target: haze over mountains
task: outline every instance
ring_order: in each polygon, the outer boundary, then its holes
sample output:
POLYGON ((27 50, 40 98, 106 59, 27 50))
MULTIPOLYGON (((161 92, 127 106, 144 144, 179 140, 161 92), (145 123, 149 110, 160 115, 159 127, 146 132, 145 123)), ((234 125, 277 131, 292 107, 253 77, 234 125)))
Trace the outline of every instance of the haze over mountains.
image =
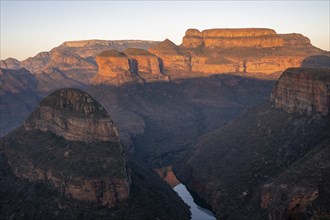
POLYGON ((329 152, 330 60, 329 53, 313 46, 308 38, 300 34, 278 34, 273 30, 265 28, 187 30, 181 45, 176 45, 168 39, 162 42, 146 41, 114 41, 94 40, 66 42, 48 52, 44 52, 20 62, 12 58, 1 61, 1 104, 1 143, 2 183, 2 218, 22 215, 33 216, 37 212, 14 200, 21 194, 26 199, 31 195, 23 192, 25 187, 31 189, 32 201, 43 208, 39 218, 48 218, 56 209, 59 217, 74 218, 83 215, 88 218, 104 218, 112 213, 114 219, 120 219, 125 209, 129 210, 123 219, 174 219, 189 219, 190 214, 184 203, 161 181, 150 170, 174 165, 174 171, 179 180, 205 200, 220 219, 305 219, 329 217, 329 152), (53 201, 62 201, 67 207, 57 210, 58 203, 53 201), (44 204, 35 201, 39 192, 44 204), (89 168, 97 175, 90 179, 89 168), (83 173, 76 174, 76 168, 82 168, 83 173), (34 184, 40 184, 41 190, 34 188, 34 184), (17 164, 17 157, 25 159, 17 164), (67 216, 69 208, 75 210, 67 216), (85 207, 90 211, 83 214, 85 207), (77 89, 59 89, 70 87, 77 89))

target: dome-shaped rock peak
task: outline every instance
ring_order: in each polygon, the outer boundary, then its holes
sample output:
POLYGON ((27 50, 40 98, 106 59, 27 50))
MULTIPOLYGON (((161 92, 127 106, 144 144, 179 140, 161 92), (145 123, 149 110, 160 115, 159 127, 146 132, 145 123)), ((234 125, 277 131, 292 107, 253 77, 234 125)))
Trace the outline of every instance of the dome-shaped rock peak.
POLYGON ((25 122, 25 128, 27 131, 38 129, 42 131, 49 131, 63 137, 68 140, 91 141, 99 140, 106 141, 117 141, 118 137, 116 129, 113 125, 112 121, 107 114, 106 110, 93 98, 89 94, 77 89, 61 89, 54 92, 42 100, 34 112, 32 112, 25 122))
POLYGON ((34 112, 26 119, 25 126, 21 126, 6 136, 1 141, 1 148, 13 172, 17 177, 31 181, 44 182, 58 191, 59 195, 72 199, 83 201, 109 207, 115 207, 118 203, 128 200, 131 182, 130 172, 122 146, 112 122, 104 108, 92 97, 87 93, 77 89, 59 89, 43 99, 34 112))

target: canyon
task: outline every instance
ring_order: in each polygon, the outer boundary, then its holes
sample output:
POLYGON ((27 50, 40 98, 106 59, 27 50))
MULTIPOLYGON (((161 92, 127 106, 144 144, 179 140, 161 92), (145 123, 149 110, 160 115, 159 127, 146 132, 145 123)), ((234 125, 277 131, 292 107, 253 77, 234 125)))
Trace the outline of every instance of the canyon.
POLYGON ((328 115, 329 103, 321 100, 329 100, 330 69, 289 68, 282 75, 274 87, 270 101, 246 110, 240 116, 221 128, 203 135, 196 143, 184 160, 174 167, 179 180, 186 184, 188 188, 196 192, 208 202, 216 213, 218 218, 233 219, 249 219, 253 218, 262 219, 296 219, 322 217, 328 217, 328 211, 329 179, 327 174, 330 168, 329 163, 330 138, 329 134, 330 124, 328 115))
POLYGON ((87 211, 89 218, 106 219, 110 213, 116 219, 130 219, 137 217, 141 219, 152 216, 159 217, 165 216, 165 219, 170 219, 174 216, 179 216, 183 219, 189 219, 190 214, 186 205, 176 197, 175 193, 164 183, 160 182, 155 175, 134 164, 128 162, 114 124, 103 107, 89 94, 80 90, 71 88, 57 90, 43 99, 35 110, 29 115, 24 124, 13 131, 1 140, 0 157, 1 167, 0 172, 2 177, 0 182, 1 188, 0 192, 1 198, 1 218, 9 218, 9 216, 32 216, 40 218, 62 218, 67 219, 78 218, 82 213, 87 211), (18 202, 23 198, 28 199, 33 203, 48 208, 29 210, 26 203, 18 202), (162 210, 154 204, 149 202, 150 197, 153 201, 159 201, 168 206, 162 210), (156 190, 167 196, 151 194, 156 190), (150 192, 141 194, 139 190, 147 190, 150 192), (7 211, 17 207, 21 207, 13 212, 7 211), (132 208, 130 212, 126 210, 128 205, 132 208), (30 188, 29 192, 24 192, 24 188, 30 188), (147 209, 158 211, 151 213, 147 209), (5 201, 10 201, 8 207, 5 201), (18 200, 14 197, 18 194, 18 200), (38 189, 34 188, 38 184, 38 189), (173 214, 164 214, 168 212, 173 214))
POLYGON ((161 219, 189 219, 191 215, 187 206, 170 187, 179 184, 174 175, 190 190, 195 192, 211 206, 218 219, 268 219, 328 217, 329 178, 325 175, 329 170, 329 134, 329 77, 330 61, 329 52, 314 47, 308 38, 300 34, 278 34, 274 30, 265 28, 187 30, 180 46, 167 39, 161 42, 153 41, 119 41, 91 40, 66 42, 48 52, 42 52, 21 62, 12 58, 0 61, 1 100, 0 104, 1 120, 0 174, 0 201, 3 205, 0 218, 6 219, 13 215, 37 216, 41 218, 51 217, 67 219, 79 217, 105 219, 110 215, 115 219, 146 219, 150 216, 161 219), (62 158, 57 166, 49 160, 46 149, 62 158), (38 205, 42 211, 27 206, 20 198, 38 205), (160 168, 173 165, 173 175, 166 177, 167 171, 160 168), (171 186, 167 185, 152 170, 156 170, 159 175, 166 178, 171 186), (64 175, 75 174, 75 178, 63 179, 64 175), (120 180, 109 178, 112 174, 120 176, 120 180), (64 173, 69 168, 73 168, 72 173, 64 173), (84 160, 91 165, 81 165, 84 160), (74 156, 81 155, 81 162, 74 156), (82 176, 81 171, 89 171, 82 176))

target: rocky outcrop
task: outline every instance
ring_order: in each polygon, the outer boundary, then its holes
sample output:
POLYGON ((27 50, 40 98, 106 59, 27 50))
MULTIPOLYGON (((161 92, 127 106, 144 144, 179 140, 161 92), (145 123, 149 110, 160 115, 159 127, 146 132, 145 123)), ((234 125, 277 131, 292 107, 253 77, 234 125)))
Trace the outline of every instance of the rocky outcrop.
POLYGON ((271 96, 271 100, 275 103, 275 106, 283 109, 288 112, 298 112, 310 114, 314 112, 319 113, 323 115, 328 115, 330 106, 330 69, 313 69, 299 68, 295 69, 291 68, 285 71, 280 78, 276 84, 273 91, 271 96))
POLYGON ((152 54, 145 50, 136 48, 129 48, 125 50, 124 49, 124 53, 131 59, 132 67, 131 66, 132 71, 138 74, 145 73, 149 74, 158 75, 162 73, 160 61, 158 57, 152 54))
POLYGON ((84 93, 79 90, 67 89, 62 89, 53 93, 44 99, 42 101, 37 108, 25 121, 25 128, 29 131, 34 130, 49 131, 68 140, 93 141, 99 140, 106 141, 118 141, 118 135, 112 121, 108 116, 104 108, 91 97, 88 93, 84 93))
POLYGON ((267 184, 262 187, 261 191, 261 207, 266 209, 268 209, 268 220, 295 219, 300 219, 303 214, 307 211, 307 208, 311 209, 310 205, 312 201, 316 200, 319 194, 318 188, 315 185, 314 188, 299 187, 295 186, 290 186, 286 184, 277 185, 273 184, 267 184))
POLYGON ((162 74, 162 70, 161 61, 159 58, 145 50, 134 48, 130 48, 122 52, 116 50, 112 50, 104 51, 97 56, 96 61, 99 69, 99 73, 94 77, 93 82, 96 84, 101 84, 103 83, 117 85, 121 85, 125 83, 152 82, 153 81, 167 81, 168 77, 162 74))
POLYGON ((43 181, 51 183, 63 196, 79 200, 98 203, 103 206, 113 207, 120 202, 128 199, 130 188, 130 173, 117 132, 111 120, 102 106, 88 94, 76 89, 60 89, 43 99, 35 111, 26 119, 25 124, 1 140, 2 148, 15 175, 33 181, 43 181))
POLYGON ((162 42, 157 45, 153 46, 148 49, 149 52, 156 55, 157 56, 162 60, 165 73, 170 72, 181 72, 179 71, 187 72, 191 70, 190 61, 190 55, 183 50, 172 42, 170 40, 166 39, 166 40, 162 42))
POLYGON ((168 76, 164 75, 163 72, 163 65, 162 60, 158 57, 145 50, 136 48, 129 48, 123 51, 129 57, 130 61, 130 67, 131 71, 139 77, 143 79, 144 82, 163 81, 168 81, 168 76))
POLYGON ((116 50, 106 50, 108 51, 104 51, 96 57, 96 61, 98 66, 98 73, 93 79, 93 83, 98 84, 104 83, 108 83, 118 85, 124 84, 125 83, 134 81, 133 76, 131 70, 130 61, 128 57, 123 53, 116 50))

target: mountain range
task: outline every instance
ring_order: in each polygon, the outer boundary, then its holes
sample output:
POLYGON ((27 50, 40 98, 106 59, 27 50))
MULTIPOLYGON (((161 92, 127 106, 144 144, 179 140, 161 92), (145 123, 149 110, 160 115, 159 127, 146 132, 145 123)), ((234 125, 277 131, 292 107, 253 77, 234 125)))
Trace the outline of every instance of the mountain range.
POLYGON ((1 182, 1 218, 36 216, 40 218, 105 218, 110 215, 115 219, 189 219, 190 214, 187 206, 152 170, 170 166, 179 180, 208 203, 219 219, 312 219, 329 217, 329 155, 330 58, 329 53, 313 46, 308 38, 300 34, 277 34, 274 30, 265 28, 187 30, 180 46, 167 39, 161 42, 135 40, 123 41, 90 40, 66 42, 48 52, 42 52, 21 62, 12 58, 0 61, 1 100, 0 104, 1 120, 1 182), (40 207, 41 213, 27 205, 26 200, 40 207))

